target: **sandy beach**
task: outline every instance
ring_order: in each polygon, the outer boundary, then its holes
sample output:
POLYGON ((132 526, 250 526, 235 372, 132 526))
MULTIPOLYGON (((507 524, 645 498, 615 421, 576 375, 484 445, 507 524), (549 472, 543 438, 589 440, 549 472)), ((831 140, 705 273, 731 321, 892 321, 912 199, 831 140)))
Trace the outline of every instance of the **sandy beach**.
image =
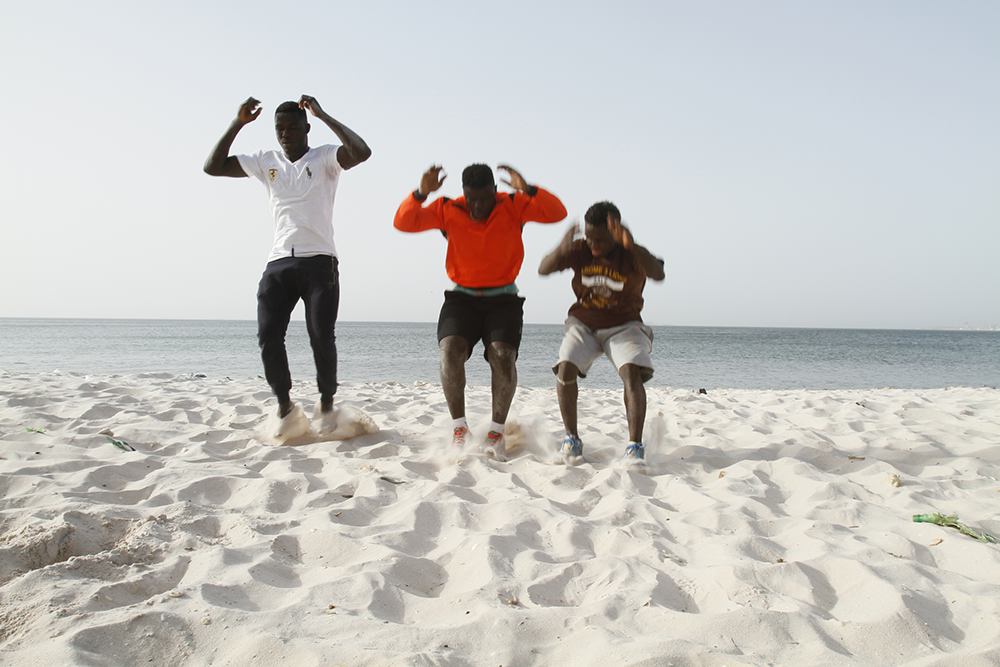
MULTIPOLYGON (((169 375, 105 376, 0 373, 0 664, 379 665, 995 665, 1000 663, 1000 548, 936 525, 913 523, 913 513, 952 512, 971 526, 1000 535, 1000 390, 988 389, 785 391, 650 389, 647 428, 649 459, 645 471, 620 465, 625 427, 620 391, 581 389, 580 418, 587 462, 566 467, 552 455, 561 430, 554 390, 520 388, 514 400, 510 462, 448 452, 450 420, 437 384, 352 384, 341 387, 338 404, 369 414, 380 430, 346 440, 276 447, 260 435, 274 405, 264 381, 169 375), (116 446, 103 430, 136 450, 116 446)), ((478 441, 488 422, 489 390, 477 386, 468 390, 468 415, 478 441)), ((293 397, 312 411, 312 384, 296 382, 293 397)))

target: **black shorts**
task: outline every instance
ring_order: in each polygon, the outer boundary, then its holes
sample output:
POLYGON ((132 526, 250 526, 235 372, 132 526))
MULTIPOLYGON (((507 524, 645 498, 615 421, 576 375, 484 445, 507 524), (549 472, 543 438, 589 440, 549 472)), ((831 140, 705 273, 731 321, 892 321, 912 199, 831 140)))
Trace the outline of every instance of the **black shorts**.
POLYGON ((445 300, 440 312, 437 328, 437 336, 439 344, 443 338, 456 335, 461 336, 468 341, 470 358, 472 349, 481 338, 484 344, 484 356, 488 361, 487 353, 490 343, 496 341, 510 344, 515 350, 519 350, 522 334, 524 298, 513 294, 480 297, 454 291, 444 291, 445 300))

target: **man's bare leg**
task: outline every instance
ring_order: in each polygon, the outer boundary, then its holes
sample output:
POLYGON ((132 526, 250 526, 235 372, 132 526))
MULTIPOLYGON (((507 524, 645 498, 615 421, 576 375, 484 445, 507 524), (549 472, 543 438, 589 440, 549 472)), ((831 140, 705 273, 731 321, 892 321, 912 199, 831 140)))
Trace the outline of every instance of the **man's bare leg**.
POLYGON ((440 341, 440 376, 444 394, 451 416, 453 420, 465 417, 465 409, 464 392, 466 384, 465 363, 469 356, 469 342, 461 336, 447 336, 440 341))
POLYGON ((578 386, 579 369, 572 362, 562 362, 558 365, 557 374, 557 396, 566 434, 579 438, 577 420, 578 386))
POLYGON ((646 393, 641 374, 641 367, 634 364, 624 364, 618 372, 623 381, 624 387, 624 400, 626 411, 630 442, 642 442, 642 436, 647 404, 646 393))
POLYGON ((504 424, 506 420, 516 389, 517 378, 516 363, 517 352, 511 344, 495 341, 490 343, 487 354, 491 369, 492 407, 492 421, 498 424, 504 424))

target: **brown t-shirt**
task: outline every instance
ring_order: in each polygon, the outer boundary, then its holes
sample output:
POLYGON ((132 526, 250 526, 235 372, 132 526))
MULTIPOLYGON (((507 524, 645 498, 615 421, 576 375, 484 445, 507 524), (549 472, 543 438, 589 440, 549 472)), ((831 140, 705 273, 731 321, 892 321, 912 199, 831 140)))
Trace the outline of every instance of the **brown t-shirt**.
POLYGON ((641 321, 641 312, 644 302, 642 294, 646 281, 645 273, 640 270, 632 254, 619 245, 604 257, 594 257, 585 241, 579 238, 573 245, 570 251, 558 259, 557 270, 573 269, 572 287, 578 300, 569 308, 569 315, 578 319, 593 330, 604 329, 622 325, 630 321, 641 321))

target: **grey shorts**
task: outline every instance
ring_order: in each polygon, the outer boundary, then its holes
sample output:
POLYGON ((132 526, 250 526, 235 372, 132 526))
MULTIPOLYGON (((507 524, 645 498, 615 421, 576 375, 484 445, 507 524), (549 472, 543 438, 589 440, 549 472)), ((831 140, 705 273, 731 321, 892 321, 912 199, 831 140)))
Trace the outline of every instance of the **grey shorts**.
POLYGON ((612 328, 593 330, 574 317, 569 317, 565 323, 565 334, 560 347, 558 361, 552 371, 557 374, 559 363, 570 362, 579 369, 581 377, 585 377, 594 361, 603 354, 607 356, 616 369, 620 370, 625 364, 633 364, 642 368, 642 380, 646 383, 654 374, 651 357, 653 334, 652 329, 639 321, 634 321, 612 328))

